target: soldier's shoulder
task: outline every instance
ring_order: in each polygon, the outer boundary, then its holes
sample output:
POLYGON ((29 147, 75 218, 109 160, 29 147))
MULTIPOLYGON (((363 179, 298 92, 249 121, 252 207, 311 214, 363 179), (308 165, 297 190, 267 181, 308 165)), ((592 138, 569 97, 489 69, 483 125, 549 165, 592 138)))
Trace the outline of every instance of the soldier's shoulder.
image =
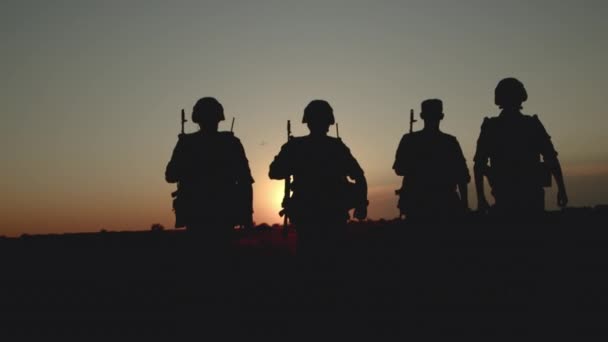
POLYGON ((281 149, 286 150, 294 149, 297 145, 298 146, 302 145, 305 141, 304 137, 291 137, 287 142, 283 143, 281 149))
POLYGON ((482 126, 481 124, 482 129, 485 129, 493 127, 500 123, 500 116, 485 116, 482 122, 482 126))
POLYGON ((342 150, 350 151, 350 150, 346 143, 340 138, 328 136, 328 140, 330 143, 332 145, 342 150))
POLYGON ((282 146, 292 146, 301 145, 307 143, 308 140, 306 136, 301 136, 297 137, 292 137, 282 146))
POLYGON ((178 143, 183 144, 187 144, 191 143, 195 140, 196 140, 199 135, 198 132, 193 132, 195 133, 182 133, 178 135, 178 143))
POLYGON ((528 126, 532 128, 535 133, 541 135, 546 136, 544 135, 549 136, 548 135, 545 128, 537 114, 532 114, 534 115, 525 115, 528 126))
POLYGON ((333 144, 342 145, 346 146, 345 145, 341 138, 331 137, 332 136, 327 136, 328 141, 333 144))
POLYGON ((427 132, 423 130, 419 130, 414 132, 405 134, 404 137, 409 140, 417 142, 424 141, 428 140, 430 136, 429 136, 428 132, 427 132))
POLYGON ((199 136, 200 134, 200 132, 194 132, 190 133, 183 133, 179 134, 179 138, 182 139, 194 139, 194 138, 199 136))
POLYGON ((223 138, 228 139, 238 139, 234 134, 233 132, 229 131, 219 131, 218 134, 220 136, 223 138))
POLYGON ((537 114, 530 114, 532 115, 526 114, 522 114, 522 120, 527 124, 533 126, 542 126, 542 124, 537 114))
POLYGON ((218 133, 219 140, 217 148, 223 149, 227 149, 227 151, 234 151, 238 150, 243 149, 243 146, 240 139, 233 134, 232 132, 228 131, 222 131, 218 133))
POLYGON ((501 119, 500 115, 487 115, 489 116, 485 116, 483 120, 484 122, 488 122, 492 123, 497 122, 501 119))
POLYGON ((522 114, 523 118, 524 116, 525 120, 527 120, 531 122, 536 122, 540 123, 540 120, 537 114, 530 114, 532 115, 526 114, 522 114))
POLYGON ((218 132, 219 137, 223 140, 230 143, 240 143, 240 139, 233 134, 235 133, 228 131, 222 131, 218 132))
POLYGON ((417 142, 419 135, 420 137, 420 131, 416 132, 410 132, 403 134, 399 143, 399 146, 403 147, 412 144, 416 144, 416 140, 417 142))
POLYGON ((446 141, 455 142, 456 142, 457 144, 458 140, 455 136, 448 133, 442 132, 441 132, 443 137, 446 141))
POLYGON ((409 132, 402 135, 402 140, 407 140, 414 139, 420 136, 422 131, 418 131, 414 132, 409 132))

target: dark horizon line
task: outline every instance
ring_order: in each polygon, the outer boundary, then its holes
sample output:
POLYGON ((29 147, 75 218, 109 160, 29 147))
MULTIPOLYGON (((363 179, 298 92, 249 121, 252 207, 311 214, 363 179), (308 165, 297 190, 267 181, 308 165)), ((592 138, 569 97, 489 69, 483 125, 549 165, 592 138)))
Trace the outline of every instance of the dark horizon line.
MULTIPOLYGON (((61 232, 37 233, 33 234, 27 233, 21 233, 20 235, 12 236, 0 235, 0 239, 6 240, 11 239, 16 239, 38 237, 50 237, 72 235, 90 235, 126 233, 127 234, 145 233, 172 232, 185 232, 186 229, 161 226, 163 228, 156 230, 152 228, 159 223, 155 223, 146 229, 137 229, 131 230, 127 229, 117 230, 110 230, 103 228, 98 230, 70 232, 61 232)), ((599 210, 608 210, 608 204, 596 204, 596 205, 572 207, 568 207, 561 209, 549 210, 545 210, 545 213, 554 214, 562 212, 588 210, 588 211, 599 210)), ((376 219, 368 218, 363 221, 359 221, 352 219, 348 221, 349 224, 354 223, 368 223, 391 222, 402 220, 399 216, 392 218, 380 218, 376 219)), ((262 223, 254 225, 254 230, 264 226, 273 229, 278 229, 282 228, 282 223, 274 223, 270 224, 263 221, 262 223)), ((468 214, 475 214, 478 212, 472 209, 468 214)))

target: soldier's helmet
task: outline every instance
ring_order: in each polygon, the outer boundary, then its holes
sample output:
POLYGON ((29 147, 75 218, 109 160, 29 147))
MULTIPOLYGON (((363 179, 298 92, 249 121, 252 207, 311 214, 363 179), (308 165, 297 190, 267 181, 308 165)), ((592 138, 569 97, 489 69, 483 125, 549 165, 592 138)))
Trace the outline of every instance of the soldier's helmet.
POLYGON ((443 102, 439 99, 427 99, 421 103, 421 111, 420 115, 422 119, 442 119, 444 114, 443 113, 443 102))
POLYGON ((527 100, 528 96, 527 92, 522 82, 521 82, 515 78, 506 78, 501 80, 498 84, 495 89, 495 104, 501 108, 511 105, 520 105, 527 100))
POLYGON ((220 102, 216 99, 212 97, 203 97, 197 101, 193 109, 192 117, 192 121, 196 123, 207 122, 217 122, 225 120, 223 107, 220 102))
POLYGON ((321 100, 313 100, 305 107, 302 123, 322 124, 333 125, 335 121, 332 108, 327 101, 321 100))

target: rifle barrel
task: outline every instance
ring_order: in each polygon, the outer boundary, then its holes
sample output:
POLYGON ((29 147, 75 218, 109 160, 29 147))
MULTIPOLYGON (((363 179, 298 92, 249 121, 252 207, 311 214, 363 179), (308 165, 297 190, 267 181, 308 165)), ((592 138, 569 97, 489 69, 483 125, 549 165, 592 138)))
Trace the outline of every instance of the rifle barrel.
POLYGON ((414 118, 414 111, 412 108, 410 111, 410 121, 409 132, 412 133, 413 131, 413 124, 418 121, 415 119, 414 118))
POLYGON ((183 108, 181 111, 181 133, 183 134, 185 133, 184 126, 185 122, 187 122, 186 118, 185 117, 185 112, 183 108))
MULTIPOLYGON (((282 234, 285 239, 288 235, 288 224, 289 220, 288 215, 289 215, 288 210, 288 204, 291 194, 291 177, 290 175, 285 179, 284 188, 284 197, 282 203, 284 216, 283 217, 283 227, 282 234)), ((287 122, 287 137, 288 143, 291 139, 291 124, 289 119, 287 122)))

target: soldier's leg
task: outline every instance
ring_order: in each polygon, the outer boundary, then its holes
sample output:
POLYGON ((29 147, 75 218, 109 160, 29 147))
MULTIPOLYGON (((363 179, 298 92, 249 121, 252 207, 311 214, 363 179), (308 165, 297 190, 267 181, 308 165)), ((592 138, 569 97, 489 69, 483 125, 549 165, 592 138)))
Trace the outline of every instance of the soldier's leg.
POLYGON ((521 207, 520 210, 525 219, 532 221, 536 221, 542 219, 545 209, 545 195, 543 187, 531 187, 523 191, 525 195, 520 203, 521 207))
POLYGON ((452 225, 460 222, 464 218, 465 214, 465 208, 462 203, 458 194, 454 191, 448 191, 443 193, 441 197, 442 199, 441 203, 442 207, 439 208, 437 216, 439 217, 442 224, 447 224, 452 225))
POLYGON ((511 221, 512 220, 519 216, 521 209, 521 192, 515 186, 507 187, 508 186, 500 187, 497 186, 493 189, 492 193, 495 199, 495 203, 492 209, 492 216, 499 222, 511 221))
POLYGON ((319 306, 315 299, 318 297, 317 292, 317 283, 316 283, 313 270, 315 269, 313 261, 315 254, 315 250, 314 223, 310 222, 305 222, 299 221, 296 225, 296 264, 295 266, 297 270, 295 280, 295 287, 294 296, 296 296, 294 310, 303 312, 316 310, 319 306))
POLYGON ((309 311, 330 311, 335 309, 336 286, 335 276, 336 254, 340 251, 339 240, 339 234, 345 223, 322 219, 315 222, 300 223, 297 227, 297 256, 299 272, 298 287, 300 310, 309 311))
POLYGON ((545 208, 545 192, 543 188, 542 187, 538 187, 538 188, 534 190, 534 202, 533 207, 536 212, 540 213, 544 212, 545 208))

